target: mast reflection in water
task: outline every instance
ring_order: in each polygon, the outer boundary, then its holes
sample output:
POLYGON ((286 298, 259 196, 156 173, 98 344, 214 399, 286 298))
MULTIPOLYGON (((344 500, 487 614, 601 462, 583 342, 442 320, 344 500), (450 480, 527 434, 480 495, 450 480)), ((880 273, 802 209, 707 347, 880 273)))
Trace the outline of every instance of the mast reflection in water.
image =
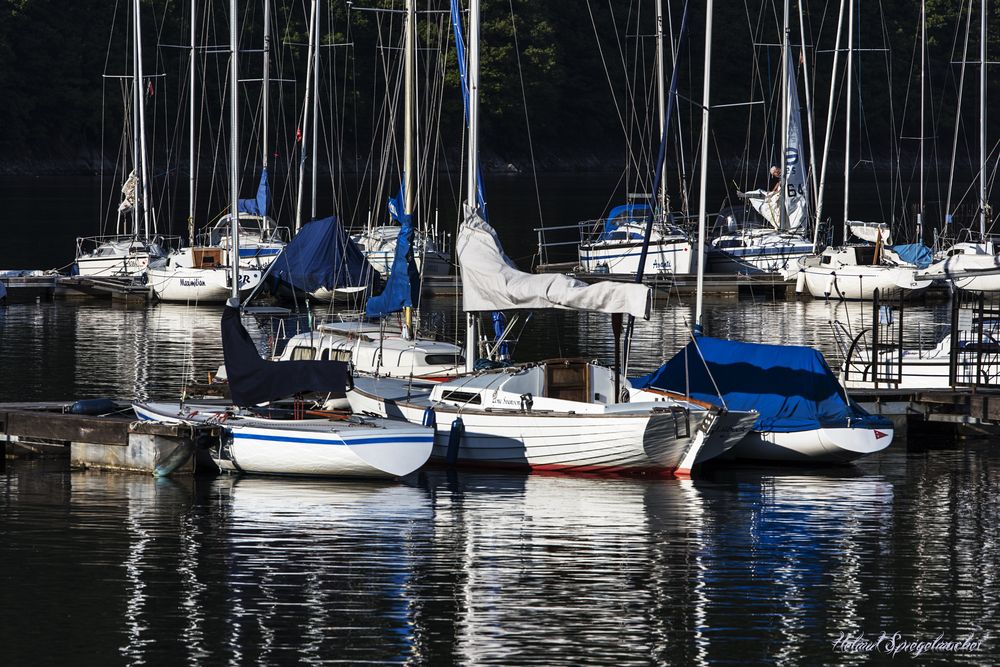
MULTIPOLYGON (((864 466, 822 471, 741 468, 711 472, 705 480, 645 480, 459 472, 430 469, 399 485, 253 478, 156 480, 140 476, 67 471, 52 462, 15 462, 2 479, 3 655, 5 664, 44 662, 239 664, 402 662, 417 664, 576 664, 855 663, 861 656, 835 652, 833 644, 841 632, 896 632, 926 640, 980 635, 997 625, 998 454, 988 448, 888 454, 864 466)), ((988 639, 980 652, 947 656, 953 661, 980 665, 1000 657, 988 639)))

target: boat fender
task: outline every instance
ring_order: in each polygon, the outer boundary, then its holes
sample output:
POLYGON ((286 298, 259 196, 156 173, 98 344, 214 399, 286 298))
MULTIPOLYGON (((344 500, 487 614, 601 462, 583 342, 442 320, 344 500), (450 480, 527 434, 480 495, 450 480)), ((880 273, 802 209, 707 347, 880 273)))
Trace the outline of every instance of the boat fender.
POLYGON ((459 417, 452 422, 451 427, 446 454, 446 463, 451 466, 456 465, 458 458, 458 454, 464 432, 464 424, 462 419, 459 417))
POLYGON ((804 271, 800 271, 797 275, 795 290, 795 294, 802 294, 805 289, 805 284, 806 284, 804 271))
POLYGON ((435 411, 433 407, 427 407, 423 414, 422 421, 422 425, 425 427, 436 428, 436 415, 435 411))
POLYGON ((531 393, 527 393, 520 395, 520 406, 522 412, 531 412, 533 405, 533 398, 531 393))
POLYGON ((115 412, 119 409, 116 403, 112 399, 106 398, 99 398, 97 399, 90 399, 78 400, 71 405, 68 410, 68 414, 92 416, 100 415, 115 412))

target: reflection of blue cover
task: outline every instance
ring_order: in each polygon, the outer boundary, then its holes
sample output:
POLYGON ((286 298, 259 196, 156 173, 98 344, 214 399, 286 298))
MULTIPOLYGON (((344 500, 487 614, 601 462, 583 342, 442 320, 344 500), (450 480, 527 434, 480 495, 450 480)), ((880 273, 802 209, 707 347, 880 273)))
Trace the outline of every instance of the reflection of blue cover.
POLYGON ((888 420, 869 415, 856 405, 847 402, 840 384, 820 352, 808 347, 745 343, 699 336, 696 343, 690 343, 659 369, 631 382, 637 388, 651 387, 689 395, 694 398, 720 405, 719 392, 730 410, 755 410, 760 414, 753 430, 772 432, 795 432, 827 427, 890 428, 888 420))
POLYGON ((245 199, 239 199, 238 204, 238 208, 239 212, 254 215, 263 216, 267 215, 269 196, 268 173, 266 168, 263 168, 260 179, 257 193, 255 198, 245 199))
POLYGON ((925 269, 933 262, 933 253, 931 249, 921 244, 901 244, 888 247, 894 252, 904 261, 914 265, 919 269, 925 269))
POLYGON ((305 224, 276 260, 271 275, 272 280, 301 291, 312 292, 322 287, 329 289, 368 286, 373 286, 380 281, 378 274, 368 262, 358 247, 346 234, 333 216, 305 224))

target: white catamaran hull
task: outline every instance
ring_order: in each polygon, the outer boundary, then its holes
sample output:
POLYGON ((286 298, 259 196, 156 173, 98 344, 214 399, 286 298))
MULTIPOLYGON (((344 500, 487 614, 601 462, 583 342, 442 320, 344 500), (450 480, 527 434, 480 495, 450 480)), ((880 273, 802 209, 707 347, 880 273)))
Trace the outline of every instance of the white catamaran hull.
MULTIPOLYGON (((213 453, 213 459, 221 470, 266 474, 340 477, 393 478, 409 474, 424 465, 431 453, 434 435, 430 429, 408 424, 378 419, 367 419, 363 421, 333 421, 324 419, 280 420, 246 417, 232 417, 224 423, 230 440, 213 453)), ((172 422, 202 422, 218 420, 225 411, 219 408, 189 404, 183 408, 175 403, 134 404, 134 411, 141 419, 172 422)))

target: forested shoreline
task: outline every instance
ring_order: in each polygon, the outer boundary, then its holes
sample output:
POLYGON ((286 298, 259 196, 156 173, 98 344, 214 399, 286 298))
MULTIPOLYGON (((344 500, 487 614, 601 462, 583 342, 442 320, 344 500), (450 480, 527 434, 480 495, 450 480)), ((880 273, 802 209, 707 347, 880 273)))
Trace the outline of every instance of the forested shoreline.
MULTIPOLYGON (((533 163, 542 170, 617 169, 645 164, 654 140, 653 2, 482 0, 482 143, 485 167, 492 172, 525 171, 533 163)), ((128 16, 123 7, 96 0, 62 3, 45 0, 17 0, 0 6, 0 171, 13 174, 98 172, 120 139, 119 79, 107 78, 128 73, 128 16)), ((866 2, 855 45, 867 50, 857 57, 857 142, 862 159, 890 168, 915 159, 919 123, 919 0, 884 0, 879 6, 866 2)), ((754 106, 720 108, 713 123, 714 160, 763 164, 775 159, 774 107, 779 50, 759 45, 780 40, 780 5, 750 2, 751 16, 743 3, 716 3, 713 97, 719 105, 759 102, 754 106)), ((375 79, 391 80, 385 54, 398 40, 398 18, 325 2, 321 43, 330 47, 326 78, 331 102, 324 115, 331 155, 320 167, 355 172, 370 168, 372 136, 386 130, 375 79)), ((928 136, 935 137, 928 161, 947 167, 956 117, 961 112, 960 151, 966 162, 974 152, 978 127, 978 65, 968 68, 962 111, 957 108, 957 76, 969 4, 950 0, 928 0, 928 136)), ((142 2, 148 71, 155 73, 157 123, 151 132, 162 147, 159 160, 181 170, 186 159, 177 136, 186 131, 183 120, 187 50, 189 14, 186 3, 142 2)), ((427 85, 440 109, 442 159, 433 167, 452 171, 461 152, 462 106, 446 14, 427 13, 420 32, 424 49, 444 53, 437 70, 427 64, 426 76, 443 74, 444 84, 427 85)), ((826 115, 838 3, 805 2, 806 50, 819 144, 826 115)), ((700 111, 691 100, 700 97, 704 24, 703 3, 692 3, 688 44, 680 51, 680 145, 688 161, 695 154, 700 111)), ((307 3, 275 1, 275 78, 304 79, 307 3)), ((292 152, 303 85, 286 83, 275 98, 274 153, 292 152)), ((261 3, 241 3, 243 69, 259 68, 261 3)), ((225 3, 201 3, 195 19, 206 45, 227 40, 225 3)), ((212 78, 224 57, 216 55, 201 65, 204 93, 199 113, 205 118, 220 117, 222 78, 212 78)), ((995 61, 1000 50, 1000 7, 991 7, 989 49, 995 61)), ((978 7, 975 3, 967 60, 978 58, 978 7)), ((835 127, 831 162, 840 160, 842 120, 835 127)), ((669 26, 679 26, 682 2, 670 4, 669 26)), ((990 76, 990 97, 1000 100, 1000 77, 990 76)), ((367 5, 401 9, 402 1, 372 0, 367 5)), ((991 146, 998 135, 996 114, 988 119, 991 146)), ((199 159, 213 152, 211 141, 200 139, 199 159)), ((248 85, 248 116, 260 95, 248 85)), ((203 133, 219 132, 220 123, 205 121, 203 133)), ((420 9, 447 8, 446 4, 419 2, 420 9)), ((800 41, 796 7, 792 42, 800 41)), ((844 116, 843 101, 838 102, 836 118, 844 116)), ((248 155, 257 149, 248 137, 248 155)))

